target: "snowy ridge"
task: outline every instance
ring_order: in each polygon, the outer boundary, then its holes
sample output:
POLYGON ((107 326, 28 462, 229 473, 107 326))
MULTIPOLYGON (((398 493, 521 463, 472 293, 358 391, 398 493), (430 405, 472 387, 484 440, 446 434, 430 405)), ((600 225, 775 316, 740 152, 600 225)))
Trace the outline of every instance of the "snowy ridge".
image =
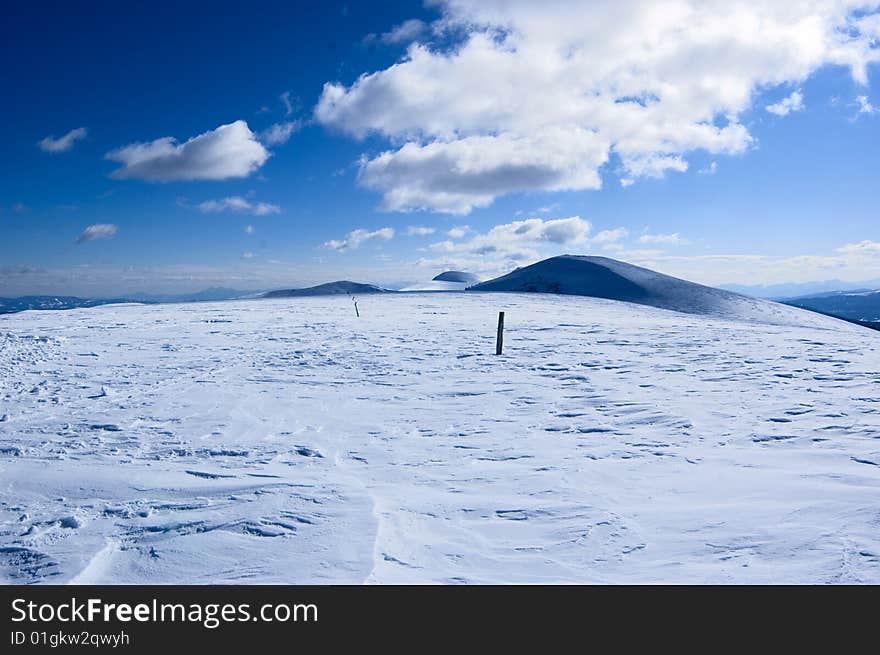
POLYGON ((694 283, 606 257, 565 255, 551 258, 516 270, 503 276, 469 287, 471 291, 533 292, 588 296, 629 302, 682 312, 774 323, 801 325, 809 324, 818 325, 826 324, 828 319, 768 301, 752 298, 735 293, 694 283))

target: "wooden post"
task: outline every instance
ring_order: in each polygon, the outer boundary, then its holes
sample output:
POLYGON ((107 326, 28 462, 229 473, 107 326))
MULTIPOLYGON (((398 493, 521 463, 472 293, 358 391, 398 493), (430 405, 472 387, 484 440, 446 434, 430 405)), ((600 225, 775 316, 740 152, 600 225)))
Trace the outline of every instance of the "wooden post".
POLYGON ((505 312, 499 312, 497 332, 496 349, 496 355, 502 355, 503 341, 504 320, 505 312))
POLYGON ((356 311, 356 316, 359 317, 359 313, 357 301, 358 300, 354 300, 354 307, 356 311))

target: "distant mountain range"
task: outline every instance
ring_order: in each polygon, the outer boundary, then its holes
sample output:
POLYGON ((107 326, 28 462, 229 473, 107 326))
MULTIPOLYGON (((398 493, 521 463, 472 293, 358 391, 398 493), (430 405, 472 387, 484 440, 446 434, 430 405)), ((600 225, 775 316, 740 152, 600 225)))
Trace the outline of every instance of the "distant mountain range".
POLYGON ((247 291, 233 289, 222 287, 212 287, 201 291, 188 294, 169 294, 161 295, 155 294, 139 293, 128 295, 127 299, 137 302, 158 303, 197 302, 205 302, 218 301, 258 296, 261 292, 247 291))
POLYGON ((124 299, 88 299, 70 296, 24 296, 12 298, 0 298, 0 314, 14 313, 27 310, 62 310, 111 304, 129 302, 124 299))
POLYGON ((0 314, 14 313, 29 310, 64 310, 93 307, 103 305, 135 302, 148 304, 202 302, 226 300, 254 296, 255 292, 244 291, 216 287, 189 294, 162 295, 141 293, 137 293, 118 298, 84 298, 73 296, 25 296, 10 298, 0 298, 0 314))
POLYGON ((858 290, 856 291, 837 291, 821 294, 815 294, 780 300, 786 304, 864 324, 880 329, 880 290, 858 290))
POLYGON ((755 297, 779 300, 804 297, 810 295, 823 295, 828 293, 847 292, 870 289, 880 289, 880 279, 852 283, 836 280, 817 282, 776 284, 772 285, 739 285, 733 284, 719 285, 719 288, 755 297))

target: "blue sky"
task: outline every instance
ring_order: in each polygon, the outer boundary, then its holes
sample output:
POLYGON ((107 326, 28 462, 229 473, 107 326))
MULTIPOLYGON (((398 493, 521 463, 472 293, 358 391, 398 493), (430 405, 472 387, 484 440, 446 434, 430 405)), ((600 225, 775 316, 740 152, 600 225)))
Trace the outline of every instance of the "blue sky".
POLYGON ((880 237, 876 196, 880 135, 880 92, 877 88, 880 23, 876 3, 817 2, 813 8, 768 9, 758 2, 668 4, 666 14, 656 14, 657 3, 513 3, 452 1, 432 3, 216 3, 209 12, 193 3, 118 3, 17 7, 1 27, 4 146, 0 185, 0 295, 63 293, 86 295, 189 291, 217 285, 251 289, 302 285, 344 278, 394 285, 429 279, 446 268, 466 268, 488 276, 554 253, 581 252, 615 257, 702 282, 751 284, 880 278, 880 237))

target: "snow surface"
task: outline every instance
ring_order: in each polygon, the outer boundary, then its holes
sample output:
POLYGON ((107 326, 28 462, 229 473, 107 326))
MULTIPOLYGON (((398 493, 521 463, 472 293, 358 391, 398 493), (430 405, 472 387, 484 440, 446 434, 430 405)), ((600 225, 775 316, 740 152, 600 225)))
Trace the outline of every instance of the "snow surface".
POLYGON ((361 298, 359 320, 346 296, 240 301, 192 305, 122 306, 15 314, 0 319, 0 579, 14 583, 528 583, 549 582, 880 583, 880 351, 876 332, 780 306, 790 326, 708 317, 607 300, 537 294, 450 293, 377 295, 361 298), (506 311, 505 355, 494 357, 495 321, 499 310, 506 311))

